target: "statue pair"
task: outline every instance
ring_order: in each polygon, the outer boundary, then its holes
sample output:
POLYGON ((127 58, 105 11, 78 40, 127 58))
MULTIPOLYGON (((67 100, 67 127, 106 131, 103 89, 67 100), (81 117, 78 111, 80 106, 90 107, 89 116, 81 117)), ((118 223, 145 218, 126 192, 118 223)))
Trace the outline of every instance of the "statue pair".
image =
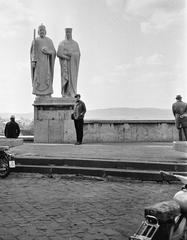
POLYGON ((72 39, 72 28, 66 28, 65 31, 66 36, 65 40, 60 42, 58 47, 57 54, 52 41, 52 40, 46 36, 46 30, 45 25, 41 24, 38 29, 38 33, 39 37, 35 38, 35 30, 34 33, 34 38, 32 43, 30 55, 31 57, 31 73, 33 90, 33 94, 37 96, 41 96, 50 97, 53 92, 53 86, 54 66, 56 55, 59 59, 61 68, 61 91, 62 97, 74 97, 77 92, 77 83, 80 55, 79 44, 72 39))

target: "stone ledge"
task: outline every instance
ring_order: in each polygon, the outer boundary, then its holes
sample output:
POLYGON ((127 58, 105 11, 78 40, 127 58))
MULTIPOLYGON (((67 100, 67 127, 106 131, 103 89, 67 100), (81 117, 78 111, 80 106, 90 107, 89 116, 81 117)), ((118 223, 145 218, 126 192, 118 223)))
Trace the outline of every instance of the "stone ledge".
POLYGON ((187 141, 175 141, 174 140, 173 145, 174 150, 187 153, 187 141))
POLYGON ((174 120, 127 120, 129 119, 125 120, 126 119, 122 120, 115 120, 117 119, 109 120, 94 119, 90 119, 85 116, 85 118, 84 122, 88 124, 98 123, 99 124, 124 124, 122 123, 131 124, 160 124, 164 123, 169 124, 173 124, 174 126, 175 122, 174 120))
MULTIPOLYGON (((25 141, 28 142, 33 142, 34 140, 34 135, 19 135, 18 139, 17 137, 18 140, 21 139, 25 142, 25 141)), ((4 136, 0 136, 0 140, 5 140, 8 139, 4 136)))
POLYGON ((0 139, 0 146, 7 146, 11 148, 11 147, 15 147, 18 146, 23 145, 23 139, 16 139, 10 138, 8 139, 0 139))
POLYGON ((55 105, 53 106, 69 105, 74 105, 76 100, 76 99, 71 97, 63 98, 56 98, 50 97, 48 98, 42 97, 35 99, 34 104, 32 105, 37 106, 51 106, 55 105))

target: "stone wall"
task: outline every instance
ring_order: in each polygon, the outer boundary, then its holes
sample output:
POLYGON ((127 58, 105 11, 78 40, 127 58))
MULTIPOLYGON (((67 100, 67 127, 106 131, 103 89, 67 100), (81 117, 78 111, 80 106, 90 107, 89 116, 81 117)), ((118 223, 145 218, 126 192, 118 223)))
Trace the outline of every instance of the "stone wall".
POLYGON ((174 120, 116 120, 118 121, 112 120, 85 120, 84 125, 84 142, 170 142, 178 140, 178 132, 175 126, 174 120))
MULTIPOLYGON (((93 142, 154 142, 161 141, 170 142, 178 140, 178 132, 175 127, 174 120, 106 120, 85 120, 84 129, 84 142, 92 143, 93 142)), ((74 121, 71 118, 71 114, 73 111, 73 107, 75 102, 75 98, 51 98, 41 97, 35 99, 33 106, 34 106, 34 143, 73 143, 76 141, 76 137, 74 125, 74 121)))

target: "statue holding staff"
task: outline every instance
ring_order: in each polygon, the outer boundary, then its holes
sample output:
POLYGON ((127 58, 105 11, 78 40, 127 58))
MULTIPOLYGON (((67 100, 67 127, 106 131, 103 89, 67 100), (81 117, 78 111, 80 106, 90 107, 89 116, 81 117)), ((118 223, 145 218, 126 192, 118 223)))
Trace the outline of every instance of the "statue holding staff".
POLYGON ((76 95, 77 91, 77 82, 79 66, 80 56, 80 51, 78 43, 72 39, 72 28, 67 28, 65 29, 66 39, 60 42, 58 48, 57 55, 59 58, 61 70, 61 91, 62 97, 73 97, 76 95))
POLYGON ((35 29, 34 32, 34 38, 32 44, 30 53, 31 65, 31 74, 33 90, 33 94, 37 96, 46 96, 50 97, 53 92, 53 84, 54 66, 56 54, 56 50, 55 49, 52 41, 50 38, 46 37, 46 29, 45 27, 42 23, 38 28, 38 35, 40 36, 35 39, 35 29))

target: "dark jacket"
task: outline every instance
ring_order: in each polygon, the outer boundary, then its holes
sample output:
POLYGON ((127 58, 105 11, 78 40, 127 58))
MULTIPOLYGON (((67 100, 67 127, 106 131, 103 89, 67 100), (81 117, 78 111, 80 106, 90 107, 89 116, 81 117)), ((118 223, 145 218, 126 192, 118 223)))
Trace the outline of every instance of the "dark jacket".
POLYGON ((73 115, 75 120, 78 119, 83 119, 86 112, 86 107, 84 102, 80 100, 76 102, 74 106, 74 110, 73 115))
POLYGON ((181 116, 185 113, 187 113, 187 103, 180 101, 175 102, 172 106, 172 110, 175 117, 175 124, 177 128, 183 127, 187 127, 187 117, 185 117, 181 116))
POLYGON ((11 122, 6 123, 6 124, 5 128, 4 133, 7 139, 8 138, 17 138, 19 136, 20 132, 20 128, 18 124, 19 123, 17 123, 13 120, 9 121, 11 122))

